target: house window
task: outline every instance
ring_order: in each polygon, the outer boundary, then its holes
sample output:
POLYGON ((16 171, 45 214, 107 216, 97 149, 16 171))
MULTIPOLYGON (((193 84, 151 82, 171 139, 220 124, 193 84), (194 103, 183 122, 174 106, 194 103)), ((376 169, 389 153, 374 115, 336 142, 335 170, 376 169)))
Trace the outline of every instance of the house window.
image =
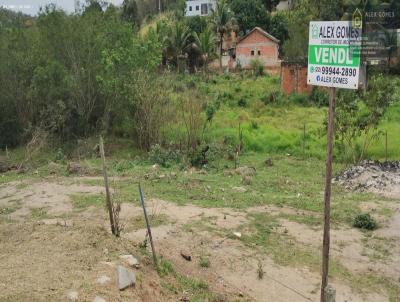
POLYGON ((261 51, 259 49, 258 51, 258 55, 260 56, 261 55, 261 51))
POLYGON ((199 6, 196 6, 196 11, 199 11, 199 6))
POLYGON ((254 56, 254 50, 251 51, 251 56, 254 56))
POLYGON ((208 13, 208 5, 206 4, 201 4, 201 14, 203 15, 207 15, 208 13))
POLYGON ((192 6, 189 6, 189 11, 192 11, 192 6))

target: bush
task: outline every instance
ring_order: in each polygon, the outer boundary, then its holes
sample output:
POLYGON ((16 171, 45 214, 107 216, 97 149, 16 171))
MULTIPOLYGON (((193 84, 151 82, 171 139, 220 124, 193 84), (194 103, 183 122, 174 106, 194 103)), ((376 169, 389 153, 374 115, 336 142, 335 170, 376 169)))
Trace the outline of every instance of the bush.
POLYGON ((206 268, 210 267, 210 261, 208 257, 206 257, 202 256, 200 259, 199 266, 200 264, 200 267, 206 268))
POLYGON ((253 75, 257 76, 261 76, 264 75, 264 64, 258 59, 254 59, 250 62, 251 70, 253 71, 253 75))
POLYGON ((293 103, 298 105, 307 106, 310 104, 309 97, 307 95, 303 94, 298 94, 294 93, 289 96, 289 102, 292 103, 293 103))
POLYGON ((240 98, 238 102, 238 106, 241 107, 245 107, 247 106, 247 102, 246 99, 242 98, 240 98))
POLYGON ((269 93, 262 97, 261 101, 266 105, 271 104, 280 104, 285 103, 286 99, 284 95, 281 91, 273 91, 269 93))
POLYGON ((355 217, 353 222, 353 226, 357 228, 369 230, 373 230, 377 228, 377 224, 374 218, 369 215, 371 214, 360 214, 355 217))
POLYGON ((319 107, 326 106, 330 105, 329 104, 329 97, 328 93, 324 90, 315 86, 314 86, 311 93, 310 98, 311 102, 319 107))
POLYGON ((251 128, 257 130, 255 129, 259 129, 259 126, 257 121, 253 120, 252 120, 250 124, 251 128))
POLYGON ((156 144, 151 147, 149 154, 149 160, 154 164, 158 164, 163 167, 169 167, 173 164, 174 164, 178 163, 180 159, 180 155, 177 151, 169 149, 168 150, 161 147, 160 145, 156 144))

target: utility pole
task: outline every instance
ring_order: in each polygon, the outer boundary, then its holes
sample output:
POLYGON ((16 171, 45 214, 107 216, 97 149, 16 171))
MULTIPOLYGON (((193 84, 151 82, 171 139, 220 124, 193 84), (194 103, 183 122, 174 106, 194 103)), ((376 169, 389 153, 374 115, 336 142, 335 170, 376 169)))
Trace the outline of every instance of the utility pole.
POLYGON ((326 173, 325 185, 324 204, 324 223, 323 244, 322 271, 321 294, 321 302, 327 302, 325 298, 325 289, 328 284, 329 262, 330 236, 330 211, 331 193, 332 173, 333 151, 334 128, 335 114, 335 108, 336 88, 332 86, 329 90, 329 106, 328 121, 327 144, 327 150, 326 173))

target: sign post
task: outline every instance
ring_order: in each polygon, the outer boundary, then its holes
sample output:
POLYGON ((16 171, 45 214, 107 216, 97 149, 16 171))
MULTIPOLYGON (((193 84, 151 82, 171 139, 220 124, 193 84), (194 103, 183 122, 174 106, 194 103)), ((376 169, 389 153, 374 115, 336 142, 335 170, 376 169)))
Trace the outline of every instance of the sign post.
POLYGON ((361 25, 356 28, 352 27, 352 22, 344 21, 325 21, 323 22, 310 22, 309 33, 309 41, 308 62, 307 83, 312 85, 329 87, 329 104, 327 138, 327 153, 324 204, 324 223, 322 265, 321 302, 326 302, 325 291, 328 285, 329 261, 330 237, 330 212, 331 188, 334 132, 335 110, 336 88, 358 89, 360 66, 361 30, 361 25))

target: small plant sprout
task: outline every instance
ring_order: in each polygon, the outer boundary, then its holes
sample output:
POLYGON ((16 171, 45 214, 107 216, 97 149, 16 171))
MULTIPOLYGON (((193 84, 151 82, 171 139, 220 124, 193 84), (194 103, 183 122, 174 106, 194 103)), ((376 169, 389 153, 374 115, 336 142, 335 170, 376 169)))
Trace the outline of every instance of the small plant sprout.
POLYGON ((257 271, 258 277, 259 280, 263 279, 264 275, 263 265, 261 261, 262 260, 258 260, 258 267, 257 271))
POLYGON ((210 261, 208 257, 204 256, 203 256, 200 258, 200 262, 199 263, 201 267, 206 268, 210 267, 210 261))

